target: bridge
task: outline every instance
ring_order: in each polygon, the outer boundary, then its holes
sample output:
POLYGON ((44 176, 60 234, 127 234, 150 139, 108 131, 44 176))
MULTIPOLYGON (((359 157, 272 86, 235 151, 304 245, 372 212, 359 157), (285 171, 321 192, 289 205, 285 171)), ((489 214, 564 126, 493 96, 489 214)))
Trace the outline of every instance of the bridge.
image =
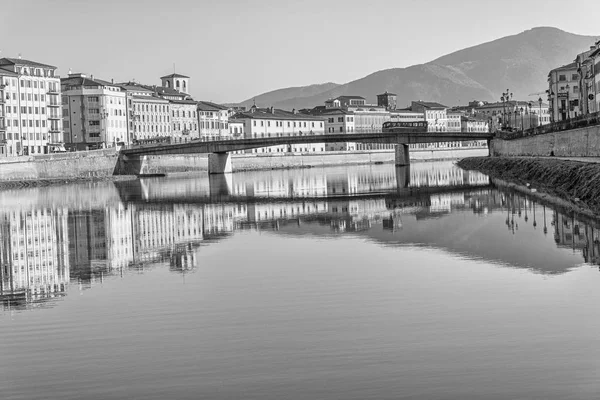
POLYGON ((386 144, 396 144, 395 161, 398 166, 409 165, 409 144, 425 144, 447 142, 482 140, 490 141, 493 137, 492 133, 470 132, 414 132, 397 133, 389 132, 311 135, 307 134, 300 136, 285 136, 213 141, 194 141, 186 143, 170 144, 145 145, 121 149, 118 171, 122 174, 137 174, 141 171, 145 156, 192 154, 205 153, 209 154, 208 174, 219 174, 232 172, 230 152, 264 147, 313 143, 328 143, 351 142, 386 144))

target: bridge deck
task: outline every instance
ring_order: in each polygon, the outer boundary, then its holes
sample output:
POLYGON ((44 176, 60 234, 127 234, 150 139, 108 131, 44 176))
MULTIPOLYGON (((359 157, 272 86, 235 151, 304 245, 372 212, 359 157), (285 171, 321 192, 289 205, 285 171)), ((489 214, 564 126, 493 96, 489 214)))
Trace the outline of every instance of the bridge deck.
POLYGON ((144 145, 124 149, 120 152, 127 156, 181 154, 200 153, 225 153, 235 151, 272 146, 314 143, 357 142, 366 143, 395 144, 421 144, 458 141, 488 140, 494 137, 489 133, 465 132, 405 132, 401 133, 381 132, 374 133, 333 134, 315 135, 287 136, 214 141, 205 142, 201 141, 194 141, 186 143, 170 144, 144 145))

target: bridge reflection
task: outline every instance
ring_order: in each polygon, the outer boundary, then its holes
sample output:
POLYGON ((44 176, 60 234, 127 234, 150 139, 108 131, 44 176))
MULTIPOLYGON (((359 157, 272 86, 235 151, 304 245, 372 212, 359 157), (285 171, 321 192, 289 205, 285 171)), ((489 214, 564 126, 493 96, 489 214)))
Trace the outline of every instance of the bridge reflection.
MULTIPOLYGON (((331 235, 360 234, 382 244, 423 243, 492 260, 496 255, 486 253, 485 246, 490 244, 483 235, 469 236, 470 247, 461 247, 451 237, 465 218, 445 228, 435 221, 468 212, 472 216, 500 216, 510 235, 521 235, 528 240, 552 240, 557 249, 568 248, 580 254, 583 261, 600 265, 599 225, 597 221, 581 218, 552 208, 515 193, 494 189, 487 176, 463 171, 448 163, 412 165, 400 172, 390 166, 327 169, 323 170, 254 172, 200 179, 178 178, 144 180, 112 184, 80 186, 78 190, 55 187, 10 191, 2 194, 11 198, 0 212, 0 298, 6 308, 40 307, 65 295, 74 284, 80 291, 103 282, 106 277, 166 265, 174 273, 194 272, 202 248, 242 230, 267 230, 285 235, 305 234, 317 226, 326 227, 331 235)), ((553 272, 552 267, 540 266, 541 271, 553 272)))

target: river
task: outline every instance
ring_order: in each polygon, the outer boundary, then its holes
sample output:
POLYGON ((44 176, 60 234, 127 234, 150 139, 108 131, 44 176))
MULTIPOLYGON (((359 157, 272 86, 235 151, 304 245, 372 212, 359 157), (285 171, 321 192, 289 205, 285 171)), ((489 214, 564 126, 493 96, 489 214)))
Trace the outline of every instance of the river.
POLYGON ((239 173, 225 176, 187 175, 119 182, 84 183, 0 191, 0 392, 3 399, 497 399, 597 399, 600 392, 600 234, 598 221, 572 215, 520 194, 495 187, 487 176, 459 169, 450 162, 416 163, 409 168, 384 165, 239 173))

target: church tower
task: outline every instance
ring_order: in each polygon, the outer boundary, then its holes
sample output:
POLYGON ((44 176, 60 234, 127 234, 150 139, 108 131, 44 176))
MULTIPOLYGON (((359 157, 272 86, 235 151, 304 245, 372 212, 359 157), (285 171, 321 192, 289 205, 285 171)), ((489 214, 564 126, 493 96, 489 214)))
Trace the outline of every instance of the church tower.
POLYGON ((190 93, 189 83, 190 77, 180 74, 174 73, 169 75, 161 77, 162 86, 165 87, 174 89, 186 94, 190 93))

